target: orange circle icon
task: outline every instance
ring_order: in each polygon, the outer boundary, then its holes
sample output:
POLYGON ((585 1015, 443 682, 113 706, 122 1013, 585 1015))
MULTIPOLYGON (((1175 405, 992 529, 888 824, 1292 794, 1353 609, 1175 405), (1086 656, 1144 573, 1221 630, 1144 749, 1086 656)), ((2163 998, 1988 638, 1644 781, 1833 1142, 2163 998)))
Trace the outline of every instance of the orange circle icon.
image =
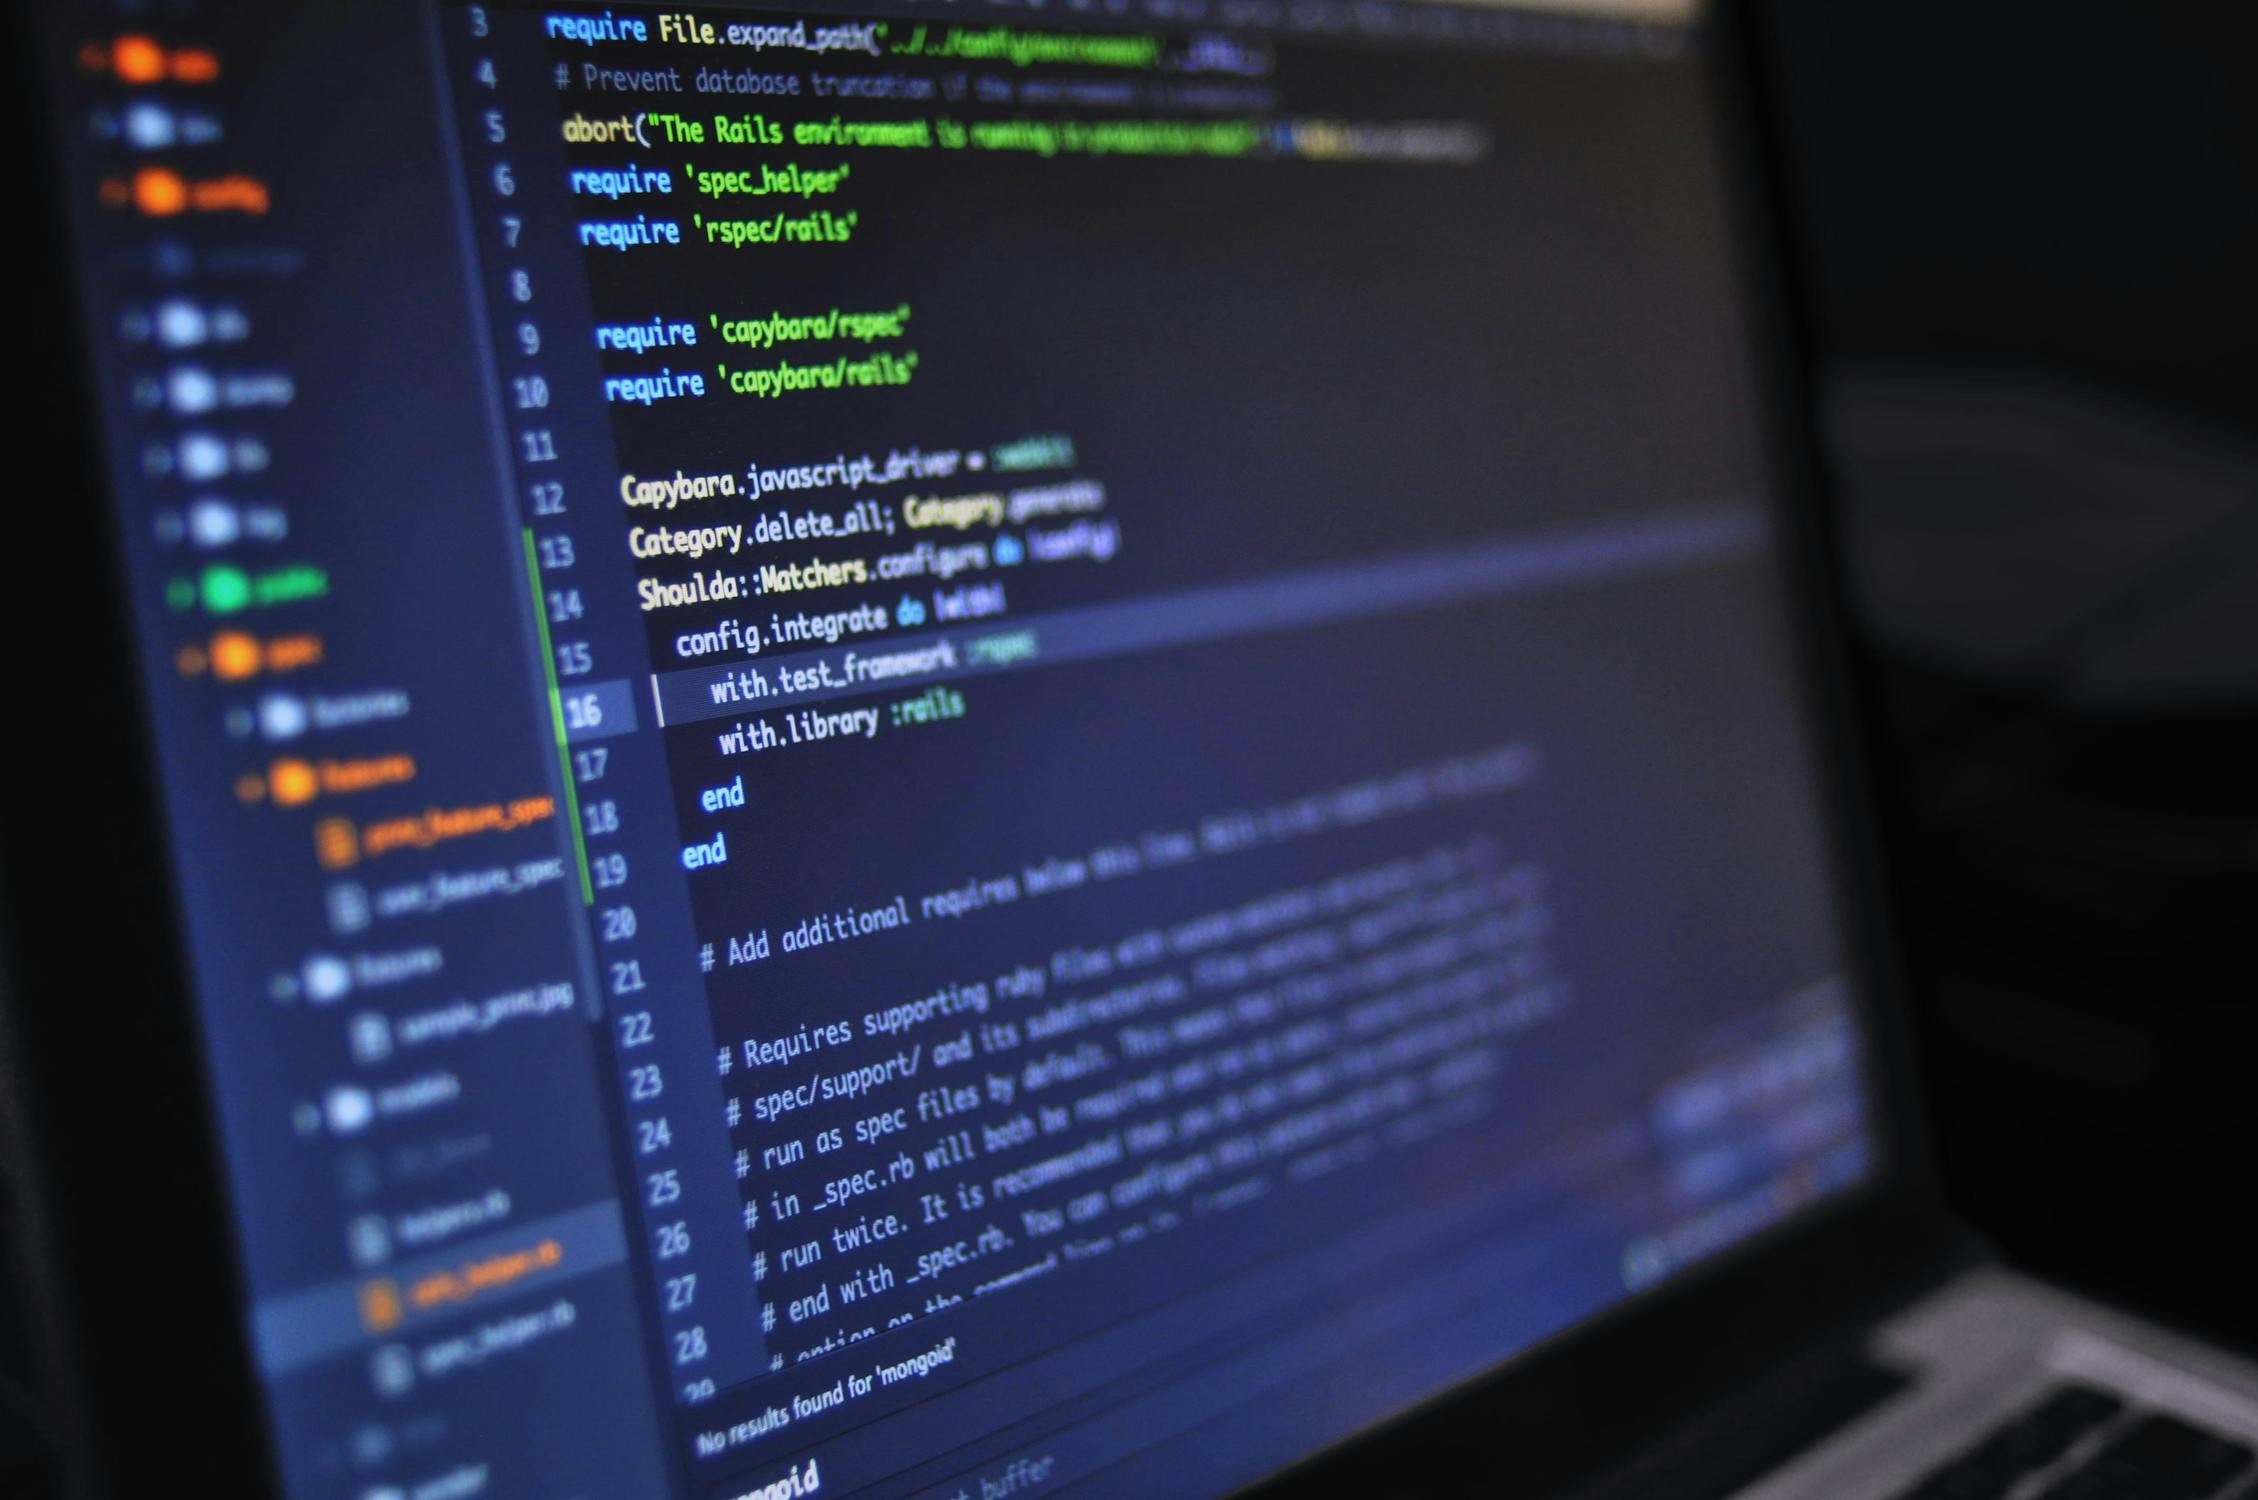
POLYGON ((159 168, 146 168, 137 173, 134 180, 134 200, 136 208, 146 216, 167 217, 183 212, 188 205, 188 186, 178 174, 159 168))
POLYGON ((253 676, 260 670, 263 654, 258 641, 250 635, 238 632, 225 632, 215 636, 211 642, 210 665, 215 675, 224 680, 240 680, 253 676))
POLYGON ((274 762, 270 768, 269 782, 272 799, 279 805, 290 806, 301 805, 313 799, 319 792, 319 782, 314 767, 302 760, 286 759, 274 762))
POLYGON ((349 819, 331 818, 317 822, 314 831, 317 859, 324 869, 343 869, 357 863, 361 855, 355 827, 349 819))
POLYGON ((164 49, 147 36, 127 35, 117 39, 112 50, 112 69, 121 81, 133 84, 148 84, 162 80, 168 68, 164 49))
POLYGON ((366 1282, 360 1290, 359 1301, 363 1325, 370 1333, 385 1332, 399 1326, 404 1310, 398 1286, 388 1279, 366 1282))

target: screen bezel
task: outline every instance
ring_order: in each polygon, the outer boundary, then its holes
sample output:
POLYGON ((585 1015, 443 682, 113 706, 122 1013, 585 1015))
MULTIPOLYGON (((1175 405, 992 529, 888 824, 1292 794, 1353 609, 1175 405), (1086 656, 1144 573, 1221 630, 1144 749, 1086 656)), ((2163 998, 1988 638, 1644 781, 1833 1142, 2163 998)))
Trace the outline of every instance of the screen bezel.
MULTIPOLYGON (((35 793, 0 801, 0 1099, 37 1212, 37 1296, 76 1478, 91 1492, 176 1485, 186 1464, 214 1489, 248 1496, 280 1493, 243 1318, 244 1287, 172 889, 173 853, 156 794, 154 747, 139 681, 103 464, 104 444, 65 235, 28 245, 53 294, 24 300, 28 347, 47 351, 54 374, 19 407, 54 459, 44 501, 18 511, 18 557, 84 557, 102 602, 81 612, 75 650, 18 652, 18 702, 68 706, 73 743, 42 770, 35 793), (77 1180, 88 1169, 116 1175, 100 1185, 77 1180), (87 660, 121 668, 87 674, 87 660)), ((1843 922, 1861 989, 1880 1162, 1874 1180, 1509 1362, 1487 1379, 1441 1392, 1418 1410, 1476 1412, 1531 1490, 1563 1481, 1657 1433, 1673 1418, 1898 1296, 1946 1261, 1954 1242, 1920 1125, 1904 999, 1878 869, 1836 539, 1822 504, 1792 270, 1783 263, 1778 175, 1761 114, 1751 28, 1731 5, 1711 8, 1706 45, 1760 384, 1759 414, 1798 630, 1811 731, 1837 859, 1843 922)), ((55 224, 66 210, 36 20, 17 7, 9 33, 20 156, 55 224)), ((53 601, 22 587, 0 593, 14 640, 30 644, 54 637, 53 601)), ((1350 1436, 1281 1476, 1287 1485, 1313 1477, 1350 1436)))

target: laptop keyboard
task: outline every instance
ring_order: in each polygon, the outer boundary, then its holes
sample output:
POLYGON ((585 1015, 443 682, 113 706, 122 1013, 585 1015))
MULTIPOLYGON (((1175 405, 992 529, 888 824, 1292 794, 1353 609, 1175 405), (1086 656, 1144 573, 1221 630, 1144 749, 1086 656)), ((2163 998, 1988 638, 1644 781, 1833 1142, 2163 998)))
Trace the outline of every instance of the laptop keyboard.
POLYGON ((1897 1500, 2216 1500, 2258 1500, 2258 1458, 2250 1445, 2166 1413, 2132 1409, 2123 1398, 2088 1384, 2064 1383, 1996 1427, 1901 1494, 1897 1500))

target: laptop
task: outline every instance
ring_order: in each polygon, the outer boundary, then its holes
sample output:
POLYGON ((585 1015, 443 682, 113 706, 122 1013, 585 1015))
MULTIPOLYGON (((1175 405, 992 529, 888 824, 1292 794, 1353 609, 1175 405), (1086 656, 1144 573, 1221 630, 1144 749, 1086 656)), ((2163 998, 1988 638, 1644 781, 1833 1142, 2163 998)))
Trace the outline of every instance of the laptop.
POLYGON ((27 1294, 6 1390, 22 1492, 378 1500, 1424 1493, 1994 1497, 2219 1496, 2252 1483, 2258 1372, 2226 1354, 2001 1269, 1951 1223, 1929 1166, 1863 798, 1856 725, 1741 32, 1676 0, 819 0, 801 7, 42 0, 15 15, 19 255, 52 260, 11 306, 21 399, 7 604, 19 773, 0 815, 9 1196, 27 1294))

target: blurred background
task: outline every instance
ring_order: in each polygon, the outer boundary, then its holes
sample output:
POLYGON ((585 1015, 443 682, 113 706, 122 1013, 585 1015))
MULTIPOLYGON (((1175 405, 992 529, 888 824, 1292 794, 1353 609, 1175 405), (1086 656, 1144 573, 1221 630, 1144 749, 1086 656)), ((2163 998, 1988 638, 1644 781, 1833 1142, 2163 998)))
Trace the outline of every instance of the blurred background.
POLYGON ((2252 1347, 2258 1344, 2247 1213, 2258 1125, 2258 427, 2258 18, 2249 6, 2115 3, 1974 6, 1937 0, 1761 0, 1755 12, 1786 161, 1797 270, 1810 300, 1829 463, 1845 536, 1886 784, 1885 819, 1947 1182, 1964 1214, 2019 1263, 2252 1347))
MULTIPOLYGON (((2023 1265, 2258 1350, 2245 1212, 2258 1142, 2258 983, 2258 289, 2258 18, 2248 6, 2133 2, 1973 6, 1962 0, 1754 0, 1788 177, 1795 269, 1809 295, 1828 458, 1853 572, 1863 662, 1874 696, 1886 825, 1945 1170, 1962 1213, 2023 1265)), ((36 1449, 4 1440, 27 1397, 18 1373, 0 1367, 0 1492, 26 1488, 36 1449)), ((0 1354, 26 1348, 11 1308, 0 1301, 0 1354)))

